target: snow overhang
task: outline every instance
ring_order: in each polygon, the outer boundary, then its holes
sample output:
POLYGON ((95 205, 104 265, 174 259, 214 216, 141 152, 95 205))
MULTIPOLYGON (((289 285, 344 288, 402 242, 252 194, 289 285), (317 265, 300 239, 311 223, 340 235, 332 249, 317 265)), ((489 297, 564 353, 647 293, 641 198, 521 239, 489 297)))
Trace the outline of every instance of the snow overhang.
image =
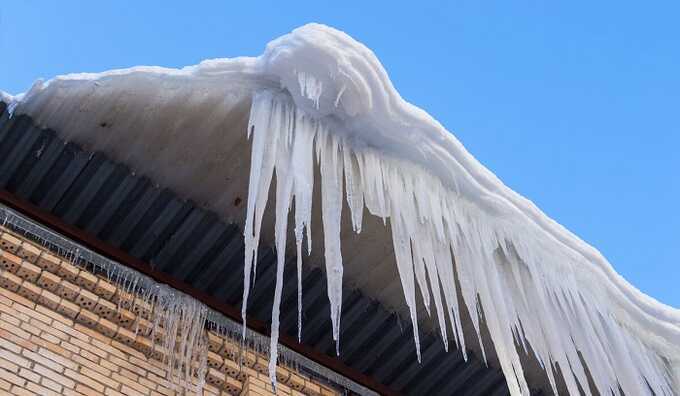
MULTIPOLYGON (((513 394, 528 393, 517 344, 528 342, 541 364, 571 367, 564 384, 571 394, 587 388, 588 376, 600 392, 621 387, 627 395, 649 392, 648 384, 658 395, 678 392, 680 348, 680 312, 643 294, 620 277, 600 253, 541 212, 531 202, 512 191, 470 155, 454 137, 426 113, 401 98, 372 52, 345 34, 320 25, 307 25, 270 43, 261 57, 212 60, 184 69, 141 67, 98 74, 69 75, 38 83, 22 97, 10 98, 15 114, 26 114, 89 150, 101 152, 245 228, 247 246, 256 250, 259 211, 270 201, 270 209, 263 212, 262 239, 264 244, 275 244, 275 225, 284 230, 290 206, 296 211, 310 203, 312 230, 314 248, 305 263, 328 267, 332 319, 337 332, 340 321, 337 283, 343 270, 343 280, 417 321, 418 305, 433 300, 442 336, 475 343, 461 327, 473 325, 475 336, 481 333, 479 312, 483 312, 495 353, 513 394), (322 170, 315 166, 284 173, 309 155, 316 155, 322 170), (469 312, 470 323, 461 323, 462 310, 469 312), (277 185, 269 190, 269 179, 275 171, 277 185), (293 180, 281 192, 278 180, 293 180), (251 208, 232 204, 240 199, 251 208)), ((279 232, 278 248, 295 252, 295 244, 284 240, 295 241, 309 222, 302 212, 295 220, 297 231, 279 232)), ((551 387, 557 386, 548 369, 551 387)))

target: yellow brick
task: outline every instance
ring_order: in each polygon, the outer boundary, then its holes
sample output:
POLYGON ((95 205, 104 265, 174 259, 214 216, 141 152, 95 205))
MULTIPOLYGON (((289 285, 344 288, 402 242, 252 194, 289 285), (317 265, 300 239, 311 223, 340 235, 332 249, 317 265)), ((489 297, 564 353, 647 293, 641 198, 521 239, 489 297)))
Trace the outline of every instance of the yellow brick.
POLYGON ((235 378, 239 378, 240 369, 239 365, 235 362, 231 360, 224 360, 224 362, 222 368, 229 376, 235 378))
POLYGON ((97 396, 101 395, 103 391, 95 390, 88 386, 81 384, 77 384, 75 390, 79 393, 86 396, 97 396))
POLYGON ((209 331, 208 333, 207 331, 208 341, 208 346, 209 350, 216 353, 220 352, 224 343, 224 338, 213 332, 209 331))
POLYGON ((76 386, 76 390, 78 390, 78 386, 82 384, 95 390, 101 394, 104 390, 104 385, 90 378, 71 369, 67 369, 64 371, 64 375, 80 383, 79 385, 76 386))
POLYGON ((153 344, 150 339, 147 338, 141 335, 137 335, 135 339, 134 347, 138 350, 147 355, 151 353, 153 348, 153 344))
POLYGON ((19 249, 17 251, 16 255, 21 258, 31 263, 35 263, 40 255, 41 254, 41 250, 29 243, 23 242, 19 249))
POLYGON ((99 297, 93 293, 89 291, 84 289, 80 289, 80 291, 76 297, 74 301, 78 305, 85 309, 93 310, 97 303, 99 299, 99 297))
POLYGON ((72 282, 75 282, 81 269, 66 261, 62 261, 56 272, 59 276, 63 278, 72 282))
MULTIPOLYGON (((123 387, 128 387, 138 392, 145 394, 149 393, 149 388, 141 384, 126 377, 113 373, 112 378, 117 381, 120 382, 123 387)), ((121 391, 126 394, 129 392, 124 391, 121 387, 121 391)))
POLYGON ((32 301, 37 302, 41 294, 42 289, 29 281, 24 280, 16 293, 27 299, 32 301))
POLYGON ((117 306, 114 304, 102 298, 99 298, 95 307, 94 308, 94 312, 100 316, 113 321, 117 314, 117 306))
POLYGON ((0 236, 0 249, 9 252, 14 253, 18 251, 22 243, 22 240, 6 232, 0 236))
POLYGON ((114 300, 113 298, 112 302, 117 303, 124 308, 129 309, 132 305, 134 303, 135 297, 132 293, 129 293, 120 289, 118 289, 116 294, 114 296, 114 300))
POLYGON ((110 388, 107 388, 104 394, 107 396, 128 396, 110 388))
POLYGON ((129 361, 118 358, 119 357, 112 356, 108 360, 113 363, 122 368, 124 368, 133 372, 137 375, 143 376, 147 376, 147 370, 141 367, 148 368, 155 373, 161 377, 165 377, 165 372, 163 371, 157 373, 152 366, 147 363, 146 360, 141 360, 133 357, 129 358, 129 361))
POLYGON ((18 386, 16 385, 11 388, 10 393, 17 396, 35 396, 37 395, 28 390, 23 386, 18 386))
POLYGON ((85 309, 82 309, 79 313, 75 320, 79 323, 80 323, 84 325, 92 327, 96 325, 99 319, 99 317, 95 314, 85 309))
POLYGON ((135 298, 134 303, 131 309, 135 314, 140 315, 144 318, 148 319, 149 318, 152 311, 152 306, 141 298, 135 298))
MULTIPOLYGON (((115 348, 118 356, 122 353, 129 355, 128 358, 133 357, 140 359, 146 359, 145 354, 137 350, 132 347, 122 343, 112 338, 111 343, 111 347, 115 348)), ((136 338, 135 341, 136 343, 136 338)))
POLYGON ((133 327, 135 327, 139 333, 145 336, 150 336, 153 330, 153 324, 148 320, 138 316, 136 319, 133 327))
POLYGON ((62 298, 57 308, 58 312, 69 318, 74 319, 76 318, 81 309, 79 306, 72 302, 62 298))
POLYGON ((116 287, 109 282, 103 279, 99 279, 93 291, 97 295, 107 300, 112 300, 116 292, 116 287))
MULTIPOLYGON (((73 325, 73 321, 65 317, 61 314, 59 312, 55 312, 56 309, 51 309, 38 305, 35 307, 36 311, 64 324, 69 325, 69 326, 73 325)), ((59 304, 61 304, 61 299, 59 299, 59 304)), ((45 292, 45 290, 42 291, 45 292)), ((41 297, 42 299, 42 294, 41 297)))
POLYGON ((281 367, 277 367, 276 370, 276 377, 278 382, 282 383, 286 383, 289 381, 291 373, 290 371, 286 369, 281 367))
POLYGON ((303 391, 305 388, 305 380, 297 374, 291 373, 291 375, 287 384, 289 386, 293 389, 300 391, 303 391))
POLYGON ((10 291, 15 292, 19 289, 23 280, 19 277, 12 273, 4 269, 0 274, 0 288, 6 289, 10 291))
POLYGON ((38 354, 55 362, 65 367, 72 369, 77 369, 78 365, 70 359, 71 353, 63 348, 59 348, 58 351, 60 353, 56 353, 45 348, 39 348, 38 354))
POLYGON ((121 326, 128 328, 132 328, 134 324, 135 318, 136 316, 130 311, 126 309, 122 308, 117 311, 116 322, 121 326))
POLYGON ((88 290, 93 291, 99 279, 93 274, 84 270, 79 272, 78 276, 75 280, 76 284, 88 290))
POLYGON ((54 382, 64 387, 69 388, 75 388, 75 382, 61 374, 60 373, 64 368, 58 367, 59 372, 58 372, 53 369, 57 366, 48 368, 40 364, 36 364, 33 368, 33 371, 54 382))
POLYGON ((80 291, 80 287, 66 280, 62 279, 57 289, 57 293, 63 298, 65 298, 71 301, 75 300, 75 298, 79 295, 80 291))
POLYGON ((28 281, 32 282, 36 282, 40 275, 42 271, 39 267, 33 264, 26 261, 23 261, 20 267, 15 271, 16 275, 28 281))
POLYGON ((115 389, 118 385, 118 383, 112 379, 107 377, 96 371, 84 366, 80 367, 80 373, 85 376, 100 383, 115 389))
POLYGON ((210 351, 208 351, 207 358, 207 362, 209 366, 213 368, 218 369, 223 366, 224 360, 220 355, 219 355, 214 352, 210 351))
POLYGON ((110 321, 104 318, 100 318, 99 321, 96 326, 96 330, 100 332, 102 334, 108 337, 113 337, 116 333, 118 329, 118 325, 117 325, 110 321))
POLYGON ((236 361, 239 358, 241 349, 240 350, 240 346, 233 342, 226 340, 225 341, 221 354, 224 356, 228 359, 236 361))
POLYGON ((58 383, 46 377, 43 377, 41 381, 41 385, 57 393, 57 394, 61 394, 62 388, 64 387, 58 383))
POLYGON ((116 334, 115 335, 115 339, 127 345, 132 345, 134 344, 136 339, 136 335, 131 331, 123 327, 119 327, 116 334))
POLYGON ((40 379, 41 379, 40 375, 37 374, 31 370, 26 368, 20 368, 18 375, 26 379, 35 383, 40 383, 40 379))
POLYGON ((26 381, 26 380, 13 373, 10 372, 4 369, 0 368, 0 379, 2 379, 8 382, 16 385, 21 387, 25 385, 26 381))
POLYGON ((61 298, 55 294, 48 290, 42 288, 40 297, 38 299, 39 304, 49 307, 52 310, 56 310, 59 305, 61 298))
POLYGON ((32 392, 37 395, 44 396, 59 396, 60 394, 43 386, 38 385, 34 383, 28 383, 26 387, 27 390, 32 392))
POLYGON ((54 274, 47 271, 43 271, 38 279, 37 284, 41 287, 50 291, 57 291, 61 278, 54 274))
POLYGON ((235 379, 228 376, 225 378, 225 382, 223 386, 224 389, 231 394, 238 394, 242 391, 242 386, 241 382, 235 379))
POLYGON ((125 395, 130 396, 145 396, 146 394, 147 393, 143 393, 136 390, 127 385, 123 385, 121 389, 121 390, 125 395))
POLYGON ((16 272, 21 265, 21 259, 13 254, 7 251, 0 251, 0 266, 4 269, 13 273, 16 272))
POLYGON ((222 387, 225 381, 225 374, 211 367, 208 370, 206 379, 207 383, 211 384, 217 387, 222 387))
POLYGON ((43 254, 36 260, 36 264, 43 269, 50 272, 55 273, 60 265, 61 261, 58 257, 50 253, 43 252, 43 254))
POLYGON ((5 320, 0 320, 0 329, 9 332, 15 336, 26 340, 30 340, 31 333, 5 320))
POLYGON ((315 396, 320 395, 321 395, 321 388, 319 385, 312 382, 306 379, 305 383, 305 387, 304 392, 315 396))

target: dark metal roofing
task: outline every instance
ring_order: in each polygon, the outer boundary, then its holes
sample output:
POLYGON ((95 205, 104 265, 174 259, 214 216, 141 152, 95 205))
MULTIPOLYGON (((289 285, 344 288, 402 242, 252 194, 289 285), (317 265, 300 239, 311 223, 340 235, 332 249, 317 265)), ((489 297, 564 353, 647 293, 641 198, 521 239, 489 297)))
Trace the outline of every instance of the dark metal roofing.
MULTIPOLYGON (((36 126, 28 116, 9 117, 4 103, 0 102, 0 188, 39 207, 66 222, 152 265, 156 269, 190 285, 236 308, 241 306, 244 244, 241 231, 234 225, 224 223, 214 214, 176 196, 172 191, 157 188, 149 179, 135 175, 122 165, 111 161, 99 153, 86 152, 74 144, 65 142, 53 131, 36 126)), ((356 290, 344 289, 341 327, 340 361, 402 394, 454 395, 507 395, 508 391, 502 372, 485 367, 474 355, 466 362, 453 344, 446 353, 439 337, 428 334, 421 335, 422 363, 417 363, 411 327, 381 306, 356 290)), ((331 356, 336 356, 331 333, 325 275, 318 269, 305 269, 303 276, 303 322, 302 343, 331 356)), ((248 313, 263 321, 270 322, 275 272, 275 253, 267 247, 260 255, 255 286, 249 302, 248 313)), ((282 331, 293 337, 297 335, 295 265, 286 265, 281 314, 282 331)))

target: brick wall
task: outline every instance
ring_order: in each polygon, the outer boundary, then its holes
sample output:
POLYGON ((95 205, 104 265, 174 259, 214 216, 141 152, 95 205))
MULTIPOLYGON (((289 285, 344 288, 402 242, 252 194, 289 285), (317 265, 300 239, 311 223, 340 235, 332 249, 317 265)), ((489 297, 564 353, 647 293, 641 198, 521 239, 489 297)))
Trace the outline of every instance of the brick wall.
MULTIPOLYGON (((151 341, 151 305, 124 291, 111 282, 90 272, 0 226, 0 394, 23 395, 176 395, 193 393, 177 386, 178 381, 168 376, 165 364, 160 361, 166 354, 151 341)), ((274 395, 268 379, 266 356, 240 348, 239 344, 215 333, 205 331, 208 342, 208 368, 203 395, 274 395)), ((288 368, 278 367, 277 372, 277 393, 287 395, 339 395, 336 391, 288 368)))

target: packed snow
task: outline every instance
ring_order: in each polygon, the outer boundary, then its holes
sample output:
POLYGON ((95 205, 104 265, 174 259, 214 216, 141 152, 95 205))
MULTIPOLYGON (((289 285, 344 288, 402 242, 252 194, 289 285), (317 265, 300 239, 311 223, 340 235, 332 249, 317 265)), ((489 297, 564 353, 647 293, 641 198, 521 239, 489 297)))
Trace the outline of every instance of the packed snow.
MULTIPOLYGON (((342 306, 343 259, 340 239, 342 216, 350 216, 354 232, 361 233, 364 211, 383 219, 391 233, 397 269, 413 325, 416 347, 419 342, 417 300, 421 298, 428 312, 435 310, 442 340, 453 339, 464 352, 470 341, 463 338, 460 302, 469 311, 480 344, 482 321, 490 333, 492 344, 481 348, 494 349, 512 395, 529 395, 518 348, 532 351, 546 371, 552 390, 558 392, 553 368, 560 366, 568 394, 591 394, 588 377, 599 393, 651 394, 680 394, 680 311, 653 300, 625 281, 599 252, 541 212, 536 206, 506 186, 467 152, 460 142, 430 115, 400 98, 373 52, 344 33, 322 25, 309 24, 269 43, 261 57, 213 60, 179 70, 147 67, 101 73, 63 76, 35 86, 21 98, 9 98, 16 110, 39 118, 48 109, 58 109, 70 94, 79 96, 80 106, 87 107, 87 95, 96 95, 98 82, 125 87, 125 93, 149 89, 162 103, 164 90, 224 96, 227 104, 247 98, 251 103, 246 133, 252 142, 245 226, 244 320, 268 199, 275 198, 275 246, 279 253, 272 317, 270 376, 274 384, 283 270, 289 225, 289 213, 294 207, 294 233, 299 277, 303 256, 311 252, 312 203, 321 205, 322 215, 323 245, 333 337, 339 343, 342 306), (313 201, 315 166, 320 173, 321 202, 313 201), (273 179, 277 182, 273 196, 269 192, 273 179), (345 204, 350 213, 342 213, 345 204)), ((50 124, 63 128, 73 127, 79 120, 61 119, 50 124)))

